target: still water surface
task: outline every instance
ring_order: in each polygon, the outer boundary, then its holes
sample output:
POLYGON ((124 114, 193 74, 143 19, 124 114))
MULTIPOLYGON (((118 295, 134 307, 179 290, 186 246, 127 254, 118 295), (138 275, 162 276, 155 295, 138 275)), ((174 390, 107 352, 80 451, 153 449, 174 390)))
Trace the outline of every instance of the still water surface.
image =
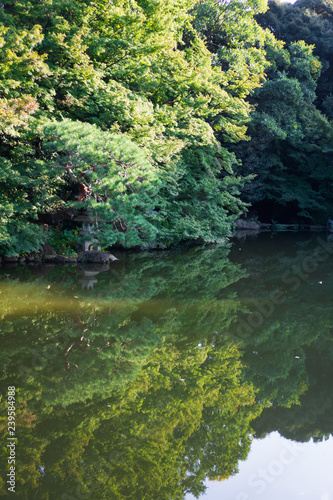
MULTIPOLYGON (((16 418, 16 499, 62 500, 97 499, 171 500, 199 498, 210 500, 275 500, 279 499, 332 500, 333 454, 332 435, 333 327, 332 289, 333 285, 333 248, 324 234, 294 233, 235 239, 229 248, 212 246, 172 252, 121 253, 111 267, 62 267, 39 265, 0 268, 1 364, 1 414, 5 417, 7 386, 15 386, 17 391, 16 418), (303 490, 297 483, 303 476, 303 490)), ((1 499, 11 495, 7 489, 7 422, 3 419, 0 490, 1 499)))

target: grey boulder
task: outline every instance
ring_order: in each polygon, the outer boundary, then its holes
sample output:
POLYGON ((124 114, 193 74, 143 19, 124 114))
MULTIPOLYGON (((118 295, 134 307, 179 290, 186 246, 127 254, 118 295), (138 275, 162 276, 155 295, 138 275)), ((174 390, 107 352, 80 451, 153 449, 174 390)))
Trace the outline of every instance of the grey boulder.
POLYGON ((236 222, 236 227, 237 229, 256 230, 260 229, 260 223, 256 221, 252 220, 249 220, 247 221, 243 219, 238 219, 236 222))

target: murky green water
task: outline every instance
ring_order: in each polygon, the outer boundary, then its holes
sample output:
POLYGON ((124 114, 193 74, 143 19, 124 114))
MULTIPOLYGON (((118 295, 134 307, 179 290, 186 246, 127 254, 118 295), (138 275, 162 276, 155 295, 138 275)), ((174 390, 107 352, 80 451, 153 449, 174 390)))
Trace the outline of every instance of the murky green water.
POLYGON ((117 254, 120 259, 109 268, 38 266, 1 267, 0 272, 1 360, 1 428, 2 444, 0 490, 1 498, 13 494, 8 491, 7 386, 16 387, 15 444, 15 497, 21 499, 77 500, 81 499, 142 500, 179 500, 186 495, 198 496, 203 492, 205 481, 226 479, 237 472, 238 464, 248 456, 253 438, 277 431, 287 439, 301 442, 310 440, 322 441, 332 433, 333 329, 332 289, 333 285, 333 244, 327 243, 325 234, 295 233, 235 240, 231 248, 215 247, 197 248, 176 252, 117 254))

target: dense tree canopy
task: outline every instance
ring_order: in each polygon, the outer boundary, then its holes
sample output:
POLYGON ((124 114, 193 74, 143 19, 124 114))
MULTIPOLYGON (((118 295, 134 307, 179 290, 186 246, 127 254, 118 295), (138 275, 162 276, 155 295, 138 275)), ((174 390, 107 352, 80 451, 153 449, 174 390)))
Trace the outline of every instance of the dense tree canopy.
POLYGON ((269 10, 264 14, 259 14, 256 19, 261 26, 269 28, 277 38, 284 41, 288 46, 299 40, 304 40, 306 43, 314 46, 314 54, 319 57, 322 64, 322 70, 318 82, 316 93, 318 101, 320 107, 329 118, 333 118, 332 98, 333 88, 332 68, 333 58, 333 22, 332 17, 333 5, 331 0, 298 0, 295 4, 283 3, 276 1, 269 1, 269 10))
POLYGON ((250 172, 256 175, 255 180, 245 188, 244 193, 248 201, 252 202, 266 222, 284 217, 291 222, 313 220, 323 223, 328 219, 333 208, 332 189, 332 154, 333 130, 330 122, 315 105, 316 96, 315 89, 321 66, 317 58, 313 56, 313 48, 301 41, 290 44, 287 50, 282 43, 267 46, 267 54, 269 61, 267 68, 267 79, 260 89, 255 90, 251 98, 256 107, 252 114, 248 132, 251 136, 251 141, 239 143, 234 149, 242 160, 241 173, 250 172))
POLYGON ((323 9, 300 1, 293 6, 272 5, 268 13, 265 1, 229 2, 178 0, 165 6, 163 1, 99 1, 13 2, 5 0, 0 9, 0 95, 1 219, 0 252, 7 254, 37 251, 53 234, 42 225, 44 215, 83 209, 91 211, 100 221, 104 233, 102 245, 106 248, 116 243, 128 247, 161 243, 168 245, 186 240, 219 241, 229 234, 232 223, 246 208, 244 201, 254 203, 260 211, 270 202, 278 208, 268 211, 268 217, 285 206, 290 213, 307 220, 328 218, 331 208, 331 171, 332 125, 320 110, 329 110, 330 89, 322 81, 329 62, 328 46, 330 18, 323 9), (283 17, 291 9, 305 13, 297 23, 305 27, 293 35, 283 17), (325 33, 319 34, 311 22, 325 24, 325 33))
MULTIPOLYGON (((194 1, 183 0, 170 3, 166 9, 163 2, 101 2, 57 2, 44 5, 34 1, 27 4, 5 2, 0 12, 0 20, 3 24, 2 112, 6 119, 2 129, 2 141, 0 153, 2 157, 2 248, 5 253, 36 250, 46 235, 31 231, 32 220, 42 213, 70 207, 75 198, 72 183, 81 194, 80 200, 86 208, 98 203, 98 211, 108 213, 107 222, 114 227, 105 233, 105 245, 111 245, 116 241, 127 246, 156 241, 168 243, 185 239, 218 241, 230 232, 230 224, 245 208, 239 197, 239 188, 245 181, 233 175, 232 166, 236 160, 234 155, 221 145, 220 140, 239 141, 244 135, 249 108, 243 97, 258 84, 258 74, 240 75, 239 87, 248 85, 248 89, 231 93, 228 89, 231 78, 237 84, 238 78, 232 64, 227 72, 212 60, 212 56, 200 35, 191 24, 194 1), (106 156, 94 157, 103 142, 108 149, 104 155, 114 155, 119 171, 113 179, 105 162, 106 156), (12 224, 14 219, 19 221, 21 231, 28 234, 26 247, 16 239, 12 224), (72 163, 72 154, 83 147, 83 135, 92 147, 72 163), (122 207, 118 215, 118 201, 113 208, 108 201, 113 195, 122 197, 122 207), (67 169, 55 169, 54 154, 61 156, 67 169), (115 157, 112 133, 125 156, 115 157), (91 189, 92 184, 105 184, 101 195, 91 189), (4 187, 8 179, 14 179, 9 194, 4 187), (53 137, 53 149, 48 147, 49 137, 53 137), (29 128, 27 119, 32 114, 34 118, 29 128), (71 145, 65 137, 74 135, 71 145), (68 179, 69 166, 73 175, 68 179), (136 150, 130 140, 139 145, 136 150), (57 122, 48 123, 51 117, 57 122), (92 124, 99 128, 88 128, 92 124)), ((251 8, 249 12, 238 5, 239 15, 247 19, 261 8, 251 8)))
POLYGON ((269 29, 277 39, 285 42, 276 44, 266 43, 267 57, 268 62, 266 69, 267 78, 262 87, 255 90, 251 97, 251 101, 255 106, 249 126, 250 142, 242 142, 234 149, 243 161, 239 173, 256 173, 255 181, 245 187, 244 194, 246 200, 251 202, 260 217, 267 222, 273 219, 281 221, 304 222, 311 221, 325 223, 332 212, 332 147, 333 141, 330 105, 332 90, 332 20, 331 16, 332 2, 319 0, 311 1, 299 0, 294 4, 271 1, 267 12, 256 15, 257 22, 264 28, 269 29))

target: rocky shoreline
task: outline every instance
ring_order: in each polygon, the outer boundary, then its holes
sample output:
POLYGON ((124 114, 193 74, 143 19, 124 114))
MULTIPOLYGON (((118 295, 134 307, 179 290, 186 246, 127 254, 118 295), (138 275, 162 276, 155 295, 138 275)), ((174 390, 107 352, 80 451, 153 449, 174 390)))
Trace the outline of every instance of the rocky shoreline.
MULTIPOLYGON (((76 257, 57 254, 49 244, 45 244, 41 251, 30 255, 0 255, 0 267, 3 263, 8 266, 20 265, 38 265, 42 264, 63 265, 71 264, 76 265, 80 263, 95 264, 107 264, 118 260, 115 256, 109 253, 98 250, 90 250, 79 253, 76 257)), ((300 231, 321 232, 325 231, 332 232, 332 228, 322 225, 294 224, 262 223, 256 220, 238 219, 235 223, 233 236, 240 237, 244 234, 251 235, 255 235, 264 232, 276 232, 291 231, 296 232, 300 231)), ((151 250, 166 249, 165 246, 156 245, 149 247, 141 247, 140 250, 151 250)))
POLYGON ((0 256, 0 265, 3 263, 8 265, 15 264, 15 265, 20 264, 36 265, 43 264, 57 264, 59 265, 84 263, 91 264, 106 264, 119 260, 113 255, 107 252, 97 251, 88 251, 80 253, 77 257, 71 257, 55 254, 57 253, 40 254, 25 256, 12 255, 6 256, 0 256))

